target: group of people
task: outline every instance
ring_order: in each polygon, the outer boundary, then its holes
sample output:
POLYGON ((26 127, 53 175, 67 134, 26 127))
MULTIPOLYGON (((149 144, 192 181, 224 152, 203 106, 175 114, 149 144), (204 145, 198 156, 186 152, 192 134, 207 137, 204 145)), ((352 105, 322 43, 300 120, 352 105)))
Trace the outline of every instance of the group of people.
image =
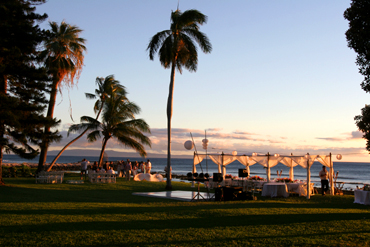
POLYGON ((149 159, 145 162, 139 162, 137 161, 131 162, 128 158, 127 161, 118 161, 117 168, 117 173, 118 177, 122 177, 125 176, 126 180, 130 181, 131 175, 134 177, 139 173, 150 173, 151 171, 152 165, 149 159))
MULTIPOLYGON (((90 167, 91 172, 94 173, 108 173, 115 174, 117 170, 117 177, 121 177, 125 176, 126 180, 130 181, 131 175, 136 176, 139 172, 144 173, 150 173, 151 171, 152 165, 149 159, 145 162, 139 162, 137 161, 131 162, 128 158, 127 161, 118 161, 116 165, 115 165, 113 161, 109 162, 105 162, 100 168, 97 161, 93 162, 95 163, 90 167)), ((87 171, 89 167, 90 162, 88 160, 84 159, 81 162, 81 178, 82 180, 84 174, 86 178, 87 171)))

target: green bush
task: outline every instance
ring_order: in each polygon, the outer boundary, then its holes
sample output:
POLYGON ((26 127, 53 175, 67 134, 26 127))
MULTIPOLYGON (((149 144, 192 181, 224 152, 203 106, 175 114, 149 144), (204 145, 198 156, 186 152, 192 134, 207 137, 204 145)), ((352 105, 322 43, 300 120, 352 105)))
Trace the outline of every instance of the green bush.
POLYGON ((2 166, 2 176, 3 178, 10 177, 33 177, 37 169, 35 168, 31 168, 23 164, 19 167, 12 167, 2 166))

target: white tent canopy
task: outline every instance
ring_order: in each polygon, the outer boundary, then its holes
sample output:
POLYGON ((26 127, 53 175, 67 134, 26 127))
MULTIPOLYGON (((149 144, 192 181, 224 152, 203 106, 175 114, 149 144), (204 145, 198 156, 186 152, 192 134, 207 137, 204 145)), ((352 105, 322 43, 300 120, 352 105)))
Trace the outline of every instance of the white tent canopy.
MULTIPOLYGON (((218 165, 218 172, 223 174, 222 175, 225 180, 226 170, 226 166, 236 160, 243 164, 249 172, 249 166, 253 165, 257 163, 261 165, 266 168, 266 172, 267 182, 271 181, 270 180, 270 169, 275 166, 279 163, 281 163, 290 168, 289 174, 291 179, 294 180, 294 172, 293 168, 298 165, 308 170, 307 171, 307 191, 310 191, 310 169, 315 160, 319 161, 323 165, 329 168, 330 193, 334 196, 334 190, 333 173, 334 173, 332 160, 331 153, 328 155, 313 155, 295 156, 291 155, 289 156, 271 155, 268 153, 265 155, 253 155, 249 156, 245 155, 217 154, 200 154, 194 153, 193 168, 193 173, 196 172, 196 165, 200 163, 202 160, 208 156, 212 161, 218 165)), ((310 193, 307 193, 307 198, 310 199, 310 193)))

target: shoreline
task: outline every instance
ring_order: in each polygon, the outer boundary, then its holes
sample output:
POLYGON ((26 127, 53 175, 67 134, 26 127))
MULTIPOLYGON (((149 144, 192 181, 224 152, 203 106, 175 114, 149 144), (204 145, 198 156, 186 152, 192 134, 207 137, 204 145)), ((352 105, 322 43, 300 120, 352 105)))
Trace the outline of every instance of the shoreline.
MULTIPOLYGON (((79 162, 74 162, 72 163, 57 163, 52 167, 52 171, 80 171, 81 163, 79 162)), ((22 167, 22 165, 34 169, 38 167, 38 163, 29 163, 25 162, 21 163, 17 163, 7 162, 8 163, 3 163, 2 166, 10 168, 11 167, 22 167)), ((366 183, 358 182, 351 182, 353 181, 347 182, 337 181, 337 183, 342 183, 344 184, 343 191, 351 191, 353 192, 355 188, 354 187, 359 185, 363 185, 366 183)), ((172 177, 178 179, 183 180, 187 180, 187 175, 185 174, 180 174, 172 173, 172 177)), ((165 173, 164 171, 154 171, 151 173, 158 173, 162 175, 166 174, 165 173)), ((44 165, 45 170, 49 167, 50 163, 45 163, 45 167, 44 165)), ((319 183, 321 181, 316 181, 311 179, 311 182, 319 183)), ((114 162, 115 164, 116 166, 116 162, 114 162)), ((363 186, 358 186, 361 187, 363 186)))

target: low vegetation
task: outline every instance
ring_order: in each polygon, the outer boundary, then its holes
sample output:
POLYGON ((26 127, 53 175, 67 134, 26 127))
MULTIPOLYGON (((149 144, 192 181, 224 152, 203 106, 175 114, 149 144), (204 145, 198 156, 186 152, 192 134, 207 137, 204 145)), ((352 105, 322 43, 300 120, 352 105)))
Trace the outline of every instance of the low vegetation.
MULTIPOLYGON (((4 178, 7 186, 0 187, 0 246, 7 246, 369 246, 370 238, 370 207, 353 203, 354 199, 353 195, 337 196, 328 196, 314 195, 309 201, 303 197, 279 198, 259 198, 255 201, 203 202, 186 202, 148 197, 134 196, 131 192, 146 192, 163 191, 164 183, 127 181, 119 178, 116 184, 35 184, 34 178, 4 178)), ((187 183, 173 181, 173 187, 177 190, 196 190, 187 183)), ((74 177, 66 177, 66 179, 77 179, 74 177)))

